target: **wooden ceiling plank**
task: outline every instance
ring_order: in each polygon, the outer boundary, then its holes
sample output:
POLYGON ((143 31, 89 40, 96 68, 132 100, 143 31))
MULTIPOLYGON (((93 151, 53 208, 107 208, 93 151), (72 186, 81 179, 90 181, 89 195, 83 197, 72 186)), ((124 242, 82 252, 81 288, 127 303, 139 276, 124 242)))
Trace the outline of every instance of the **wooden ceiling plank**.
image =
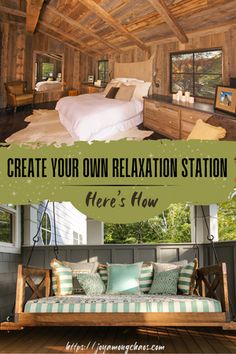
POLYGON ((181 42, 183 43, 187 43, 188 42, 188 38, 182 28, 174 17, 169 9, 166 4, 164 0, 148 0, 149 2, 155 9, 163 18, 170 28, 181 42))
POLYGON ((120 23, 115 19, 107 12, 93 0, 79 0, 82 4, 86 6, 88 9, 94 13, 104 21, 110 25, 112 27, 118 32, 122 33, 123 35, 127 37, 131 40, 139 47, 143 50, 148 51, 149 51, 149 48, 145 45, 143 41, 142 41, 136 36, 131 33, 120 23))
POLYGON ((87 35, 89 35, 97 40, 97 41, 102 43, 108 47, 112 49, 121 53, 122 53, 122 50, 115 46, 111 44, 99 36, 94 32, 87 27, 86 27, 82 25, 77 21, 73 19, 70 17, 66 16, 60 12, 50 5, 48 5, 47 8, 48 9, 57 16, 58 16, 63 20, 69 24, 73 27, 78 29, 82 31, 87 35))
POLYGON ((34 33, 35 30, 39 19, 40 14, 44 1, 45 0, 27 0, 26 13, 26 28, 27 32, 32 33, 34 33))
POLYGON ((26 13, 20 10, 18 10, 10 8, 4 6, 0 6, 0 12, 1 12, 12 15, 20 17, 26 18, 26 13))
POLYGON ((93 48, 89 48, 88 46, 84 45, 84 43, 80 42, 77 38, 71 35, 66 33, 58 28, 58 27, 51 25, 44 21, 41 21, 40 19, 39 24, 40 24, 45 27, 54 32, 57 33, 65 38, 66 38, 77 43, 79 50, 84 53, 89 54, 89 52, 93 52, 97 54, 101 54, 101 52, 93 48))

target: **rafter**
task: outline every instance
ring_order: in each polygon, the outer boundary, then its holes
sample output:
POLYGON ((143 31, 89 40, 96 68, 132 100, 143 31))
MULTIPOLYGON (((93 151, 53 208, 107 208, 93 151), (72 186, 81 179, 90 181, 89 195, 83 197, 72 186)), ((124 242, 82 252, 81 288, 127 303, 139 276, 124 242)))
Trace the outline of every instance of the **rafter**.
POLYGON ((94 13, 104 21, 110 25, 112 27, 118 32, 122 34, 126 37, 133 41, 136 45, 142 49, 142 50, 149 51, 149 49, 142 40, 141 40, 136 36, 129 32, 121 23, 116 20, 107 12, 93 0, 79 0, 82 4, 86 6, 88 9, 94 13))
POLYGON ((66 22, 71 25, 71 26, 80 30, 86 34, 89 35, 94 38, 99 42, 103 43, 106 46, 118 52, 122 53, 122 50, 115 46, 111 44, 110 43, 99 36, 97 34, 87 27, 82 25, 77 21, 68 16, 66 16, 60 12, 50 5, 48 5, 47 8, 48 9, 55 15, 59 17, 66 22))
POLYGON ((188 39, 185 33, 182 28, 172 14, 166 4, 164 0, 148 0, 149 2, 155 9, 163 18, 170 28, 181 42, 183 43, 187 43, 188 41, 188 39))
POLYGON ((27 0, 26 13, 26 28, 27 32, 34 33, 35 30, 39 19, 40 13, 41 10, 44 2, 44 0, 27 0))

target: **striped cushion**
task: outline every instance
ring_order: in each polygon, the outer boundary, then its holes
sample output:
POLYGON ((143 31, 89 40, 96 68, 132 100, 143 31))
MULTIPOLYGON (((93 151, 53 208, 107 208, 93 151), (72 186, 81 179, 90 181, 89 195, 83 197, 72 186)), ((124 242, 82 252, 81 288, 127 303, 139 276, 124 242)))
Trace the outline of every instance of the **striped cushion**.
POLYGON ((53 259, 50 264, 52 268, 52 286, 54 294, 57 296, 71 295, 73 293, 73 289, 72 272, 71 268, 63 266, 60 262, 55 259, 53 259))
POLYGON ((179 277, 178 282, 178 289, 181 294, 190 295, 188 294, 192 295, 193 291, 195 278, 197 266, 198 266, 198 262, 197 259, 194 259, 194 261, 189 263, 185 266, 181 268, 179 277))
POLYGON ((100 296, 77 295, 58 297, 50 297, 31 300, 26 303, 24 311, 32 313, 63 313, 118 313, 116 312, 125 313, 133 313, 160 312, 164 313, 169 312, 173 313, 198 312, 222 312, 221 304, 218 300, 196 296, 170 295, 166 296, 160 295, 148 295, 144 294, 140 295, 108 295, 104 294, 100 296))
MULTIPOLYGON (((140 288, 143 293, 148 293, 150 289, 152 284, 153 274, 153 265, 151 264, 143 264, 141 271, 141 274, 139 280, 140 288)), ((108 274, 106 265, 99 265, 98 271, 101 278, 107 287, 108 274)))

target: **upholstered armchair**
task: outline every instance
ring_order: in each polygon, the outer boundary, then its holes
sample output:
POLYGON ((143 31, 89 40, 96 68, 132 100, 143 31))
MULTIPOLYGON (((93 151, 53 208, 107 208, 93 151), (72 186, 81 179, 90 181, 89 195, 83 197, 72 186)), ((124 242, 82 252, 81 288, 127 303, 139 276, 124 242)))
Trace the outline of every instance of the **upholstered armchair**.
POLYGON ((7 96, 7 106, 12 107, 14 108, 14 112, 16 112, 17 108, 17 107, 26 105, 30 104, 33 105, 34 99, 34 95, 33 91, 29 92, 26 91, 27 82, 25 81, 12 81, 14 82, 9 82, 5 83, 5 85, 7 96))

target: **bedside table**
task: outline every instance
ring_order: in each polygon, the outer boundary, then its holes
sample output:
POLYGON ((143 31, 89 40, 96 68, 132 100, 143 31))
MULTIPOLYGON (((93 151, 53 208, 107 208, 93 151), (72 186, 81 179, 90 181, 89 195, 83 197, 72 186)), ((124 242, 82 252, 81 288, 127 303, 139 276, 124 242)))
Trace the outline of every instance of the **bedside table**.
POLYGON ((89 83, 81 83, 80 87, 81 91, 81 94, 85 94, 98 93, 104 91, 104 90, 106 86, 107 85, 104 85, 100 87, 94 85, 89 83))

